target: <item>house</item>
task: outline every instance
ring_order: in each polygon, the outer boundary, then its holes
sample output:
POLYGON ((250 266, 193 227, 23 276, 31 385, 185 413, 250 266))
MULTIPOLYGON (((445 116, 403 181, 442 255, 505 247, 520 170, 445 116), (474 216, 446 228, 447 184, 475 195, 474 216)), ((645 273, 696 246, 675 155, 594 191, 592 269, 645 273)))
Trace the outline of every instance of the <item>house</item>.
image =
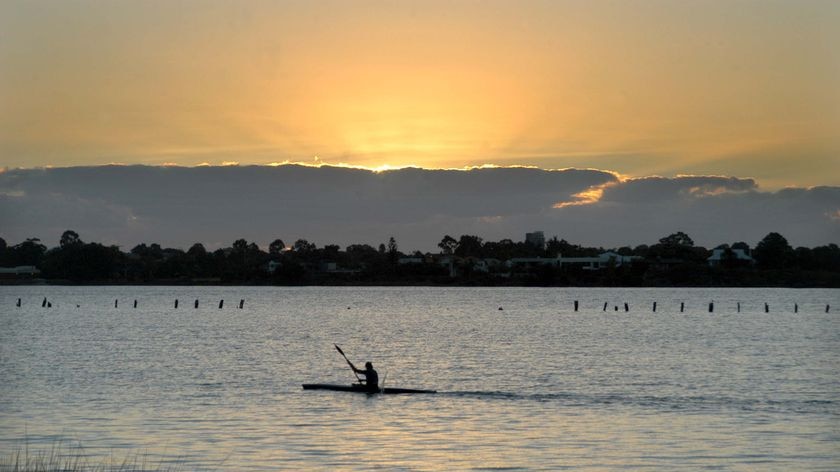
POLYGON ((580 267, 584 270, 597 270, 608 267, 611 265, 615 267, 631 263, 642 258, 638 256, 625 256, 609 251, 593 257, 565 257, 559 256, 555 258, 513 258, 507 261, 506 265, 512 269, 531 269, 539 266, 550 265, 556 267, 580 267))
POLYGON ((397 261, 398 265, 411 264, 422 264, 426 262, 424 257, 400 257, 397 261))
POLYGON ((489 272, 492 268, 498 267, 502 264, 500 260, 493 258, 484 258, 476 261, 475 264, 474 269, 483 272, 489 272))
POLYGON ((40 270, 36 266, 26 265, 28 266, 4 267, 0 267, 0 278, 6 279, 29 278, 33 278, 40 275, 40 270))
POLYGON ((340 267, 337 262, 331 261, 321 261, 318 265, 318 272, 329 274, 357 274, 362 271, 359 269, 348 269, 340 267))
POLYGON ((506 266, 512 269, 529 269, 546 265, 555 266, 559 266, 561 258, 560 257, 552 258, 532 257, 534 258, 512 258, 504 262, 506 266))
POLYGON ((442 255, 437 258, 437 264, 447 268, 449 272, 449 277, 455 277, 457 274, 456 268, 461 258, 453 255, 442 255))
POLYGON ((488 273, 492 268, 500 266, 502 264, 500 260, 493 258, 486 258, 468 257, 459 262, 464 266, 469 266, 473 270, 479 272, 488 273))
POLYGON ((715 248, 711 256, 707 258, 708 266, 715 267, 720 265, 729 258, 729 260, 744 264, 752 264, 756 261, 743 249, 715 248))
POLYGON ((322 272, 337 272, 338 270, 338 266, 336 262, 330 261, 323 261, 319 263, 319 271, 322 272))
POLYGON ((610 251, 599 254, 594 257, 559 257, 560 266, 579 266, 586 270, 596 270, 608 267, 611 265, 614 267, 619 267, 625 264, 630 264, 634 261, 642 259, 640 256, 624 256, 614 252, 610 251))

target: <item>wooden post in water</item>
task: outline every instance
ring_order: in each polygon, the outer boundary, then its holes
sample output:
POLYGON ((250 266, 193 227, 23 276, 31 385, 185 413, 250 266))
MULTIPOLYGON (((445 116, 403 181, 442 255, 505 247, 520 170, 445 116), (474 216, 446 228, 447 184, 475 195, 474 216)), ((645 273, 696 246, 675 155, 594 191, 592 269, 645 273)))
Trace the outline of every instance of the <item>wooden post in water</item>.
POLYGON ((798 303, 795 303, 794 306, 794 313, 798 313, 798 303))
POLYGON ((655 314, 657 306, 657 302, 655 301, 654 300, 652 308, 652 312, 654 312, 655 314))
POLYGON ((741 306, 740 302, 737 302, 737 311, 739 314, 741 310, 741 306))
POLYGON ((764 306, 765 310, 765 313, 769 313, 769 307, 768 303, 765 302, 764 306))
POLYGON ((829 313, 830 309, 830 305, 828 303, 825 308, 825 313, 829 313))
POLYGON ((579 303, 576 299, 574 302, 574 311, 578 313, 579 303))
POLYGON ((218 308, 221 309, 223 308, 224 301, 222 298, 219 303, 219 304, 218 308))
POLYGON ((18 297, 17 302, 16 306, 18 307, 21 307, 21 298, 19 298, 18 297))
POLYGON ((603 307, 603 311, 605 312, 607 308, 608 304, 608 302, 605 302, 603 307))
POLYGON ((114 306, 114 308, 118 308, 118 299, 115 299, 114 306))
POLYGON ((244 299, 241 299, 239 305, 239 309, 243 309, 244 303, 244 299))
POLYGON ((196 310, 199 306, 199 301, 197 298, 194 303, 194 307, 196 310))
POLYGON ((627 302, 624 303, 624 308, 625 312, 629 312, 629 306, 627 302))
POLYGON ((684 311, 684 307, 685 303, 683 302, 681 302, 680 307, 680 313, 683 313, 684 311))
POLYGON ((135 299, 133 304, 133 308, 135 308, 136 310, 137 306, 137 300, 135 299))
POLYGON ((42 307, 46 307, 47 303, 47 299, 45 296, 42 302, 42 307))
POLYGON ((179 302, 178 299, 175 299, 174 306, 175 309, 179 308, 178 307, 179 302))
POLYGON ((51 302, 48 302, 47 304, 47 308, 51 308, 52 306, 51 302))
POLYGON ((714 302, 710 302, 709 304, 709 308, 708 309, 709 313, 713 313, 714 309, 714 302))

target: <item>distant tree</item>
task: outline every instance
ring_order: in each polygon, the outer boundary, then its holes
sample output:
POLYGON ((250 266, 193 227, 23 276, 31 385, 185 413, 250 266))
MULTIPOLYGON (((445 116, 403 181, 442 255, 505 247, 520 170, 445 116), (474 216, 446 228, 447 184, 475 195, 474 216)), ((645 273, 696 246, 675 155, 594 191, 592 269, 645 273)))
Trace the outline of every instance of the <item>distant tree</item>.
POLYGON ((470 235, 463 235, 459 238, 457 247, 455 250, 455 254, 461 257, 481 257, 482 255, 483 242, 481 237, 470 235))
POLYGON ((375 254, 377 253, 376 249, 369 245, 365 244, 355 244, 349 245, 346 249, 347 254, 375 254))
POLYGON ((121 257, 119 249, 115 246, 107 246, 97 243, 92 243, 88 244, 79 244, 81 252, 79 259, 79 263, 69 267, 71 279, 86 281, 101 281, 113 279, 116 275, 121 257))
POLYGON ((164 255, 163 250, 159 244, 157 243, 153 243, 149 246, 148 251, 148 253, 150 257, 157 258, 162 258, 164 255))
POLYGON ((753 256, 761 268, 777 269, 785 267, 791 260, 793 256, 793 250, 786 239, 780 234, 775 232, 771 232, 757 244, 753 252, 753 256))
POLYGON ((310 253, 315 251, 316 245, 307 241, 306 239, 298 239, 293 245, 292 250, 297 253, 305 254, 310 253))
POLYGON ((519 249, 524 245, 515 243, 510 239, 506 238, 496 242, 487 241, 483 245, 483 252, 486 257, 502 260, 507 260, 513 257, 515 257, 519 249))
POLYGON ((705 248, 699 247, 694 247, 694 242, 688 235, 682 232, 678 232, 660 239, 658 244, 651 246, 646 257, 650 259, 661 260, 675 259, 687 263, 698 265, 706 265, 705 259, 707 258, 709 253, 705 248))
POLYGON ((669 246, 682 246, 693 247, 694 243, 692 239, 686 234, 680 231, 681 232, 674 233, 666 237, 660 239, 658 243, 669 246))
POLYGON ((333 260, 338 258, 340 250, 340 246, 333 244, 329 245, 325 245, 323 249, 323 255, 327 258, 333 260))
POLYGON ((563 245, 562 245, 560 240, 558 240, 557 236, 554 236, 546 242, 545 253, 550 257, 555 257, 561 254, 563 245))
POLYGON ((796 262, 796 266, 801 269, 807 270, 811 270, 816 269, 818 265, 814 258, 814 253, 811 248, 803 247, 799 247, 794 250, 794 257, 796 262))
POLYGON ((731 245, 732 250, 739 249, 743 250, 746 254, 750 255, 750 247, 747 243, 743 242, 736 242, 731 245))
POLYGON ((386 247, 384 243, 381 243, 378 248, 378 252, 383 255, 386 253, 386 247))
POLYGON ((387 251, 388 259, 391 264, 396 264, 397 260, 399 256, 397 243, 394 237, 392 236, 388 239, 387 251))
POLYGON ((191 246, 187 252, 188 255, 195 257, 201 257, 206 256, 207 252, 203 244, 199 243, 196 243, 191 246))
POLYGON ((237 252, 245 252, 248 246, 248 242, 244 239, 239 239, 235 241, 234 242, 232 246, 233 250, 237 252))
MULTIPOLYGON (((547 243, 546 248, 545 255, 549 257, 556 257, 559 255, 570 257, 575 257, 584 255, 588 255, 589 251, 577 245, 573 245, 564 239, 557 240, 555 236, 547 243)), ((523 245, 530 253, 533 245, 523 245)))
POLYGON ((12 265, 39 265, 41 259, 46 251, 46 246, 40 243, 40 239, 36 238, 29 238, 22 242, 12 247, 12 265))
POLYGON ((383 256, 373 247, 366 244, 355 244, 347 247, 346 250, 347 259, 348 266, 353 268, 370 267, 376 264, 376 262, 383 256))
POLYGON ((269 254, 273 255, 277 255, 281 253, 286 247, 284 243, 281 239, 276 239, 270 243, 269 248, 269 254))
POLYGON ((814 264, 814 269, 823 270, 840 273, 840 247, 836 244, 833 243, 826 246, 821 246, 813 248, 812 253, 812 257, 814 264))
POLYGON ((448 235, 445 235, 442 240, 438 243, 438 247, 440 247, 443 253, 443 254, 452 255, 457 247, 458 243, 454 238, 448 235))
POLYGON ((75 245, 81 244, 82 242, 78 234, 74 231, 70 230, 65 230, 60 239, 60 247, 63 248, 75 245))

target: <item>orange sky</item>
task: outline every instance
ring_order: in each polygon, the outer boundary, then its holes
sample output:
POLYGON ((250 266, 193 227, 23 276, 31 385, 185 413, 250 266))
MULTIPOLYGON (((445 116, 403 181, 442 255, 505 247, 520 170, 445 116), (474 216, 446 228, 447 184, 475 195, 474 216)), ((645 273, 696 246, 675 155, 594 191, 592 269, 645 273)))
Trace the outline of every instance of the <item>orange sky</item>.
POLYGON ((343 163, 373 167, 387 166, 459 167, 484 164, 603 168, 629 175, 723 174, 757 178, 763 186, 840 184, 840 16, 840 2, 746 1, 737 2, 619 1, 378 2, 64 1, 7 1, 0 3, 0 166, 21 167, 129 163, 198 165, 231 162, 251 164, 291 161, 343 163))

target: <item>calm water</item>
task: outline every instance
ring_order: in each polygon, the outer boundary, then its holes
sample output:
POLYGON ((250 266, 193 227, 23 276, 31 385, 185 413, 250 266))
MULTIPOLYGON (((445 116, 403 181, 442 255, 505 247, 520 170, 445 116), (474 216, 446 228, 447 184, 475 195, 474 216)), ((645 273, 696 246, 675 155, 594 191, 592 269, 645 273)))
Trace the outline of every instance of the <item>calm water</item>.
POLYGON ((171 287, 0 287, 0 454, 8 454, 27 442, 30 449, 48 448, 58 441, 80 442, 90 456, 144 452, 157 461, 179 461, 187 470, 368 469, 609 469, 840 470, 840 290, 718 289, 338 288, 171 287), (441 394, 394 396, 302 391, 301 382, 350 383, 354 376, 332 345, 335 341, 358 364, 371 359, 388 386, 438 389, 441 394), (54 303, 51 309, 40 307, 45 295, 54 303), (573 312, 573 299, 581 302, 580 312, 573 312), (715 313, 708 313, 708 302, 715 301, 715 313))

